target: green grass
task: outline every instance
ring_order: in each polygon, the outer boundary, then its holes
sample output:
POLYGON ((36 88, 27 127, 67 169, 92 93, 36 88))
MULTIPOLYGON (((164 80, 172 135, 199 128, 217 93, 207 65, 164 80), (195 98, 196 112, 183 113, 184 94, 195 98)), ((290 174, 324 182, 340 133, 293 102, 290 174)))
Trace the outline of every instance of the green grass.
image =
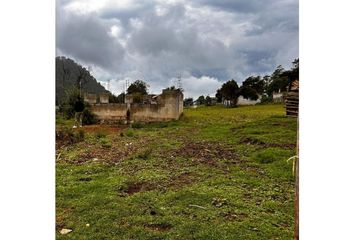
POLYGON ((292 174, 292 163, 285 160, 296 154, 296 119, 284 117, 284 109, 282 105, 259 105, 250 107, 226 108, 220 106, 186 109, 181 120, 165 123, 142 124, 123 130, 123 134, 109 134, 97 138, 94 133, 86 133, 84 141, 56 150, 62 154, 56 165, 56 209, 57 239, 258 239, 292 239, 294 226, 294 178, 292 174), (58 232, 63 228, 68 228, 74 230, 67 235, 62 235, 58 232))

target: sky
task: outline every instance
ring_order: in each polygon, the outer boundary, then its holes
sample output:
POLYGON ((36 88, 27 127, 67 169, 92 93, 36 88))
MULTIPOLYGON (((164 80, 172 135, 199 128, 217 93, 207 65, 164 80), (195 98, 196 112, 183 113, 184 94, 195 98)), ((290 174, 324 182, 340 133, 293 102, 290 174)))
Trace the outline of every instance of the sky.
POLYGON ((180 75, 185 97, 197 98, 200 94, 214 96, 217 89, 227 80, 234 79, 240 84, 249 76, 271 74, 278 65, 290 69, 292 61, 299 56, 299 0, 134 0, 56 0, 56 55, 69 57, 90 70, 92 75, 105 86, 114 93, 119 94, 124 90, 126 81, 132 82, 138 79, 145 81, 149 86, 149 92, 157 94, 164 88, 176 85, 180 75))

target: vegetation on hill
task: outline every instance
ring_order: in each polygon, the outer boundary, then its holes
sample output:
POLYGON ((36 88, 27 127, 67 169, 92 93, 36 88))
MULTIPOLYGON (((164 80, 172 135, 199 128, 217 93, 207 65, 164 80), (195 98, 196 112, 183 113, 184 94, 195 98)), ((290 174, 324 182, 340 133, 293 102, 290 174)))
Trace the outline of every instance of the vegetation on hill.
POLYGON ((71 91, 72 88, 80 89, 80 84, 82 92, 97 93, 109 93, 101 84, 97 82, 95 78, 90 74, 88 70, 77 63, 73 60, 59 55, 56 59, 56 105, 58 105, 65 99, 67 91, 71 91))

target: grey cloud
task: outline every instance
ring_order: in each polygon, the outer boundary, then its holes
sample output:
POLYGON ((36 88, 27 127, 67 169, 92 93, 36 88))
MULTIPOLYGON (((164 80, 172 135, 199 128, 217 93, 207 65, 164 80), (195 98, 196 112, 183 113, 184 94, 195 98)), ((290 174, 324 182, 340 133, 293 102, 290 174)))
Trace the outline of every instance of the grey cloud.
POLYGON ((131 8, 121 9, 113 4, 105 7, 94 13, 79 15, 57 6, 57 52, 70 56, 80 62, 93 64, 99 68, 96 78, 101 80, 110 79, 125 79, 144 78, 150 85, 152 91, 159 92, 161 87, 166 87, 172 84, 171 80, 181 73, 184 80, 184 85, 190 89, 187 93, 193 95, 200 94, 204 91, 209 93, 211 88, 229 79, 234 78, 240 83, 248 76, 252 74, 268 74, 279 64, 289 66, 294 58, 298 57, 298 2, 294 0, 256 0, 242 1, 238 0, 228 1, 195 0, 182 3, 171 4, 159 1, 135 1, 131 8), (113 24, 119 25, 121 34, 115 38, 107 34, 113 24), (164 10, 162 14, 156 13, 156 5, 164 10), (138 27, 131 23, 135 21, 141 23, 138 27))
POLYGON ((208 5, 216 8, 221 10, 233 12, 250 13, 251 13, 263 8, 266 4, 270 4, 271 0, 223 0, 214 1, 216 0, 197 0, 196 2, 200 4, 201 5, 208 5))
POLYGON ((95 64, 101 67, 111 70, 118 67, 124 57, 125 51, 121 44, 107 34, 110 30, 110 26, 105 24, 93 14, 87 15, 77 15, 70 13, 61 14, 61 18, 57 22, 57 30, 56 41, 57 47, 60 51, 84 62, 95 64))

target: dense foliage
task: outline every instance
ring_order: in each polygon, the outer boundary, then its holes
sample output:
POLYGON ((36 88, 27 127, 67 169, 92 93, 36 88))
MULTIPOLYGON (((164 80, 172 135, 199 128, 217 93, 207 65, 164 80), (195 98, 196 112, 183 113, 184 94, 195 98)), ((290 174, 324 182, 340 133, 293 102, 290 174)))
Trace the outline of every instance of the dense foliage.
POLYGON ((186 107, 194 105, 193 104, 193 98, 187 98, 185 99, 184 100, 184 106, 186 107))
POLYGON ((236 106, 237 102, 237 99, 239 95, 239 87, 237 83, 234 79, 231 80, 223 84, 220 90, 220 93, 224 100, 230 101, 232 106, 236 106))
POLYGON ((56 105, 60 105, 62 101, 65 101, 66 93, 69 90, 73 88, 81 89, 82 93, 87 92, 99 94, 100 93, 107 93, 108 91, 99 83, 96 80, 89 72, 87 69, 78 64, 70 58, 63 57, 59 56, 61 57, 56 57, 56 105))
POLYGON ((129 94, 136 94, 138 93, 142 95, 146 95, 148 92, 147 93, 148 86, 144 81, 140 80, 137 80, 134 82, 128 87, 127 92, 129 94))
POLYGON ((196 100, 198 105, 202 105, 205 104, 205 98, 202 94, 201 96, 199 96, 197 100, 196 100))
POLYGON ((83 98, 80 93, 79 89, 78 89, 74 87, 65 92, 65 96, 63 100, 61 102, 59 106, 59 114, 63 117, 67 119, 71 119, 75 117, 76 113, 82 113, 82 123, 87 125, 88 124, 93 124, 98 122, 97 117, 91 112, 89 104, 85 103, 83 98))
POLYGON ((226 100, 231 102, 231 106, 236 106, 238 97, 242 96, 247 99, 256 100, 261 96, 261 102, 271 102, 273 92, 278 92, 287 91, 292 81, 299 79, 299 59, 295 59, 293 62, 293 67, 289 70, 285 70, 280 64, 270 76, 267 75, 263 77, 259 76, 251 76, 245 79, 240 87, 238 87, 237 82, 232 79, 223 84, 221 88, 217 90, 215 95, 218 103, 226 100))

